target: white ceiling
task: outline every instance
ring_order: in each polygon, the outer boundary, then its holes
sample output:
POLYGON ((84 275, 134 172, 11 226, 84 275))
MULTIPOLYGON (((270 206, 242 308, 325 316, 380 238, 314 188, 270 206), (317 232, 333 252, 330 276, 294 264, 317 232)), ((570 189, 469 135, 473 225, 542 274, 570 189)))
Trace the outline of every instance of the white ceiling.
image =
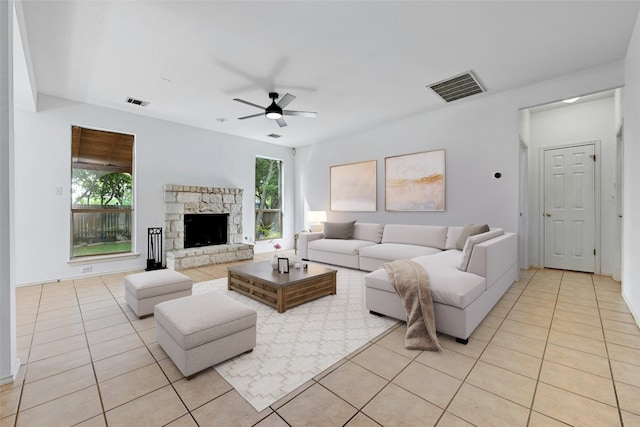
POLYGON ((322 142, 407 116, 444 107, 445 103, 424 86, 472 69, 489 91, 482 96, 624 59, 640 5, 639 1, 512 1, 506 2, 410 1, 92 1, 18 0, 26 31, 27 46, 38 92, 291 147, 322 142), (266 107, 270 90, 297 96, 287 109, 318 111, 318 118, 286 117, 289 126, 281 128, 265 117, 240 121, 236 118, 260 112, 256 109, 232 100, 237 97, 266 107), (128 96, 151 102, 147 107, 132 106, 124 102, 128 96), (266 137, 272 132, 283 136, 276 140, 266 137))

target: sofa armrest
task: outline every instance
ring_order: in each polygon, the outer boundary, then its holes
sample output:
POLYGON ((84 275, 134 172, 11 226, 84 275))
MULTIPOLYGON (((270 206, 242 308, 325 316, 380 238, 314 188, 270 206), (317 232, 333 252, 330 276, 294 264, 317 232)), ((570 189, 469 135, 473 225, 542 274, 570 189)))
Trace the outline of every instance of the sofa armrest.
POLYGON ((514 233, 506 233, 497 237, 475 245, 472 252, 467 271, 485 277, 486 279, 487 290, 506 272, 518 263, 518 252, 517 235, 514 233))
POLYGON ((323 232, 301 232, 298 237, 298 248, 300 256, 303 260, 308 260, 308 243, 314 240, 322 239, 324 236, 323 232))

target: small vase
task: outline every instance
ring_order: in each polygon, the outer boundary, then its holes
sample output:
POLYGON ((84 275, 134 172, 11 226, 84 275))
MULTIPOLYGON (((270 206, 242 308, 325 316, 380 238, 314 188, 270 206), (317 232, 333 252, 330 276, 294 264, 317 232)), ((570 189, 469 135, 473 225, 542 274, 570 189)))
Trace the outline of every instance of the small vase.
POLYGON ((277 254, 272 257, 271 263, 273 270, 278 270, 278 256, 277 254))

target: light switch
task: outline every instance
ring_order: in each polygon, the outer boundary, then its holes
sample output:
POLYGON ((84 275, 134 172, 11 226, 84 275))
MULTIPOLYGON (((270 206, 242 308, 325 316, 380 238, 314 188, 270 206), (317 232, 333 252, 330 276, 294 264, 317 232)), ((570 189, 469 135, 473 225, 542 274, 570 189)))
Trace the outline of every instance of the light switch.
POLYGON ((57 186, 56 188, 55 186, 54 195, 57 196, 61 196, 63 193, 63 188, 59 186, 57 186))

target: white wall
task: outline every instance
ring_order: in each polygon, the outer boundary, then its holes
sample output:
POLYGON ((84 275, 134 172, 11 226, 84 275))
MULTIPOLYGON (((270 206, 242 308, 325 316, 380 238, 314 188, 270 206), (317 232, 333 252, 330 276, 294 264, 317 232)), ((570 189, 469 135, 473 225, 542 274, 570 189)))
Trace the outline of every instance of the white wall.
POLYGON ((387 223, 464 224, 470 222, 483 222, 517 232, 519 219, 518 187, 519 159, 519 109, 550 102, 577 93, 591 93, 623 85, 623 63, 616 63, 510 91, 492 95, 490 93, 449 105, 440 110, 417 115, 397 122, 383 124, 366 132, 336 140, 330 143, 313 145, 299 149, 296 158, 297 181, 301 187, 296 204, 296 230, 305 226, 302 211, 307 205, 311 210, 329 210, 329 168, 333 165, 374 159, 378 161, 378 189, 377 212, 328 212, 329 220, 341 220, 354 219, 387 223), (446 148, 446 212, 385 212, 384 207, 384 157, 433 149, 446 148), (502 172, 502 179, 494 179, 494 172, 502 172))
POLYGON ((601 243, 598 252, 600 256, 600 274, 612 274, 614 245, 616 240, 614 236, 616 216, 615 207, 615 161, 616 145, 614 129, 614 96, 608 98, 577 104, 572 104, 554 109, 531 113, 531 142, 529 154, 530 164, 529 170, 531 183, 529 204, 531 221, 530 260, 533 265, 541 265, 540 250, 542 243, 540 235, 540 220, 541 216, 540 195, 542 179, 540 175, 541 149, 587 142, 600 141, 600 205, 595 209, 599 209, 601 225, 600 239, 601 243))
POLYGON ((491 104, 499 102, 498 98, 485 97, 484 102, 469 102, 457 108, 447 108, 425 115, 390 124, 359 135, 316 146, 312 150, 311 160, 303 167, 307 202, 312 210, 329 210, 329 166, 372 159, 377 160, 377 213, 360 213, 328 212, 329 220, 343 220, 354 218, 363 221, 377 221, 386 223, 463 224, 468 222, 487 223, 516 232, 518 164, 509 159, 517 159, 518 147, 517 143, 518 125, 517 120, 503 120, 502 112, 491 104), (384 157, 437 149, 446 148, 446 212, 385 212, 384 195, 384 157), (503 173, 501 179, 493 178, 495 172, 503 173), (491 125, 500 122, 500 127, 491 125))
MULTIPOLYGON (((18 284, 29 284, 81 276, 82 266, 69 266, 70 217, 71 125, 135 134, 134 163, 135 221, 136 225, 135 242, 138 259, 132 260, 92 264, 94 274, 145 267, 147 227, 164 226, 162 185, 169 184, 244 188, 243 231, 248 243, 254 240, 254 180, 255 156, 259 155, 284 160, 284 176, 293 176, 292 151, 287 148, 104 108, 42 95, 39 98, 39 113, 16 111, 15 121, 16 155, 15 159, 16 263, 16 280, 18 284), (64 189, 63 196, 54 196, 54 189, 59 186, 64 189)), ((284 248, 293 247, 293 181, 289 179, 284 185, 285 237, 282 242, 284 248)), ((273 249, 266 243, 256 247, 256 252, 273 249)))
POLYGON ((625 78, 626 82, 623 107, 624 123, 624 178, 623 247, 622 294, 633 313, 638 324, 640 324, 640 262, 640 200, 640 169, 637 164, 640 154, 640 16, 636 23, 633 35, 628 48, 625 64, 625 78))

